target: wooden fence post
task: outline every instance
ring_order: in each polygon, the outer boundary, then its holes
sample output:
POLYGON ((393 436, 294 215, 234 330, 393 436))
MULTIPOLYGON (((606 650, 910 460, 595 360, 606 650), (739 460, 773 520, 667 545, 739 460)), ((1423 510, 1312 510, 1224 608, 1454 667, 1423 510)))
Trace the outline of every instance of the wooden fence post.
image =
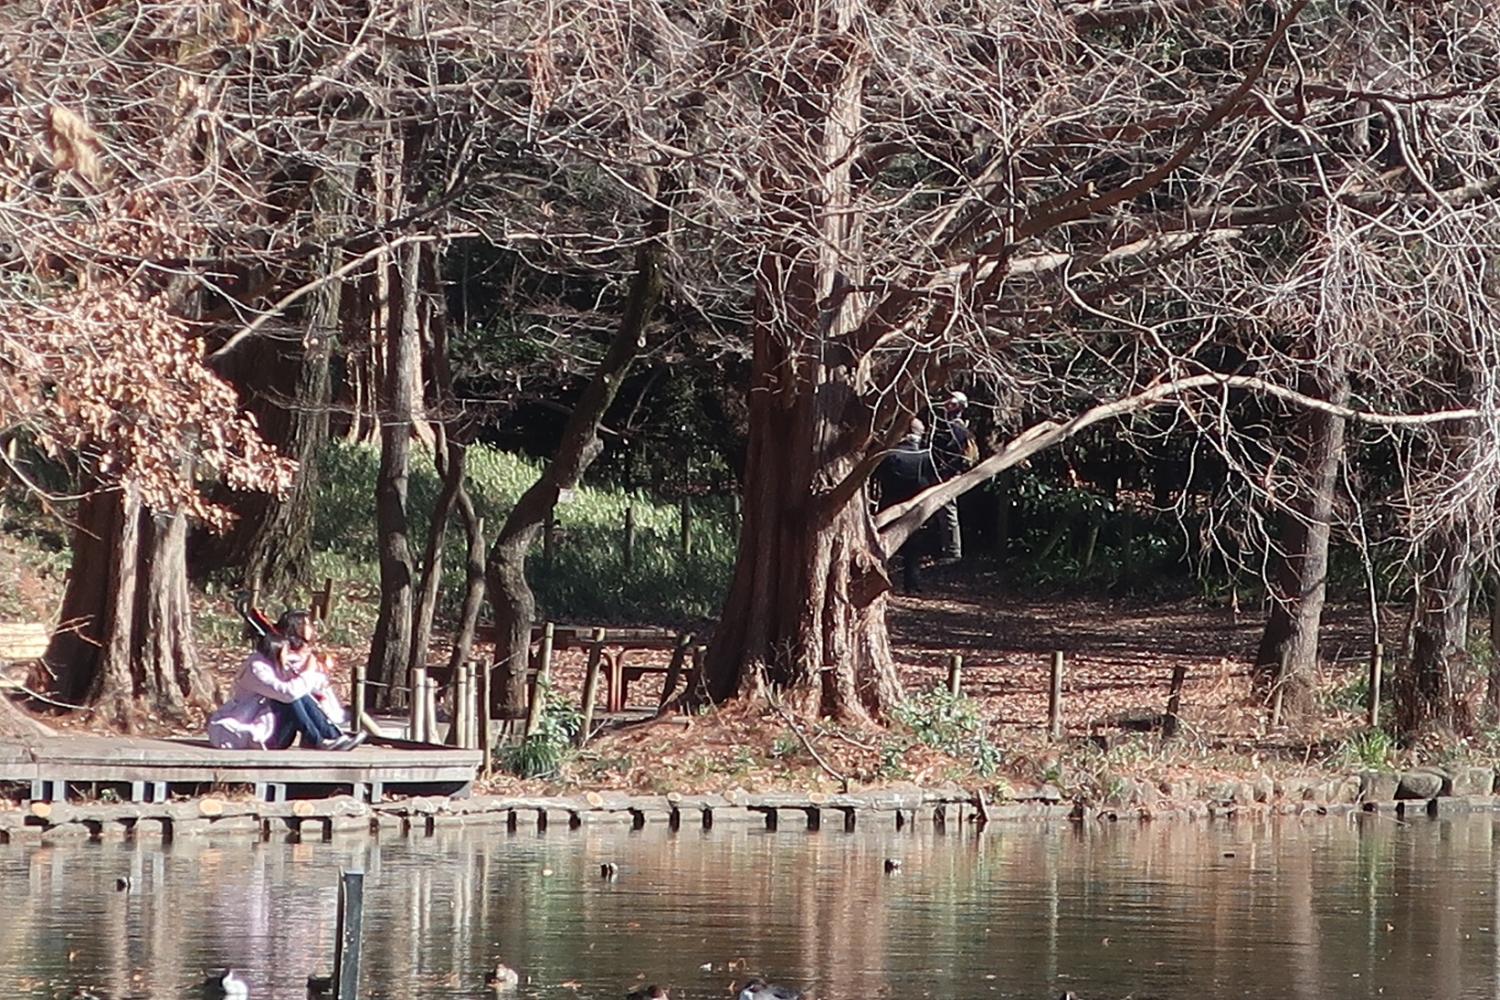
POLYGON ((1376 728, 1379 724, 1381 687, 1383 682, 1383 643, 1375 642, 1372 648, 1369 666, 1367 702, 1367 720, 1369 727, 1376 728))
POLYGON ((471 676, 471 664, 466 661, 458 665, 454 674, 453 685, 453 709, 449 743, 459 748, 469 748, 471 740, 469 729, 469 707, 471 676))
POLYGON ((947 684, 950 695, 958 697, 961 691, 961 676, 963 665, 963 657, 959 654, 952 654, 949 658, 948 677, 947 684))
POLYGON ((417 742, 427 741, 426 724, 425 697, 427 686, 427 670, 425 666, 415 666, 410 672, 409 711, 409 738, 417 742))
POLYGON ((1181 695, 1187 671, 1187 664, 1183 662, 1177 664, 1174 668, 1170 684, 1166 715, 1163 725, 1164 735, 1169 738, 1175 736, 1179 727, 1179 719, 1181 695))
POLYGON ((549 677, 553 648, 554 626, 551 622, 544 623, 538 655, 538 665, 535 678, 530 693, 527 718, 524 733, 525 737, 533 736, 539 727, 543 708, 545 683, 549 677))
POLYGON ((1055 651, 1052 655, 1048 713, 1049 739, 1055 742, 1060 741, 1063 735, 1062 714, 1064 655, 1063 651, 1055 651))
POLYGON ((333 986, 336 1000, 356 1000, 359 996, 363 907, 363 872, 345 870, 341 875, 337 907, 333 986))
POLYGON ((596 627, 592 633, 584 683, 581 727, 576 741, 579 748, 586 745, 592 728, 604 647, 605 629, 596 627))
POLYGON ((425 682, 425 691, 422 699, 424 721, 423 726, 427 742, 434 743, 439 743, 439 733, 436 710, 439 688, 439 684, 436 678, 428 676, 425 682))
POLYGON ((692 522, 693 516, 691 498, 685 495, 682 499, 680 505, 680 542, 681 554, 684 559, 690 558, 692 551, 692 522))
POLYGON ((477 664, 478 672, 476 706, 478 713, 478 738, 482 753, 483 771, 486 778, 491 777, 493 773, 492 750, 493 737, 491 721, 490 700, 491 667, 487 658, 480 658, 477 664))
POLYGON ((626 507, 622 546, 623 568, 627 573, 633 568, 636 537, 636 527, 635 506, 633 502, 626 507))

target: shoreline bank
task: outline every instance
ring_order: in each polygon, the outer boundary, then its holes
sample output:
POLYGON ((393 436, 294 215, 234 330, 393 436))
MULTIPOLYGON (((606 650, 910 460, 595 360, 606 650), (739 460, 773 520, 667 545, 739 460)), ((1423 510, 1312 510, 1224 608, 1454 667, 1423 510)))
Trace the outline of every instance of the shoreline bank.
POLYGON ((879 789, 845 794, 729 791, 724 793, 644 795, 586 792, 573 795, 475 795, 464 798, 421 796, 370 804, 346 795, 272 803, 210 796, 159 803, 34 802, 0 810, 0 845, 129 840, 157 841, 191 837, 229 838, 243 842, 328 840, 336 835, 429 835, 440 829, 469 827, 523 831, 565 832, 585 826, 610 825, 639 829, 654 825, 675 830, 747 827, 781 830, 854 832, 883 826, 915 830, 925 825, 941 832, 980 830, 992 824, 1067 821, 1082 824, 1119 821, 1208 820, 1254 817, 1364 814, 1400 818, 1500 811, 1493 769, 1467 767, 1456 772, 1360 773, 1324 782, 1240 781, 1225 784, 1188 800, 1175 798, 1142 780, 1103 803, 1066 802, 1057 790, 1046 786, 994 803, 963 789, 879 789))

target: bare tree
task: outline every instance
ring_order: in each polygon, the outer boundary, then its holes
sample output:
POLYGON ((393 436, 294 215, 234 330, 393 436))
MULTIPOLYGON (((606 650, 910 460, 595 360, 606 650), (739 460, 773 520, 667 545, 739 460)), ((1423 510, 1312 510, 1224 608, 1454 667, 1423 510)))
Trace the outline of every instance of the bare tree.
MULTIPOLYGON (((1494 154, 1497 15, 1479 2, 1421 8, 1377 2, 1351 35, 1354 13, 1304 0, 1239 6, 1081 2, 1046 7, 1000 0, 959 11, 942 4, 791 3, 679 7, 600 1, 520 4, 494 28, 524 85, 503 95, 539 157, 614 181, 623 199, 641 200, 626 180, 644 159, 673 162, 696 180, 679 213, 698 250, 696 271, 678 276, 703 302, 732 303, 734 287, 751 289, 739 318, 753 356, 744 527, 735 577, 707 658, 708 694, 725 698, 769 680, 809 710, 847 716, 880 714, 899 693, 884 626, 885 557, 943 501, 1089 424, 1156 406, 1180 406, 1229 454, 1236 453, 1235 400, 1254 393, 1403 434, 1432 407, 1407 379, 1422 353, 1381 311, 1420 323, 1434 342, 1453 343, 1460 317, 1419 309, 1409 281, 1356 303, 1334 278, 1312 310, 1338 340, 1288 338, 1280 304, 1317 286, 1318 260, 1333 244, 1369 259, 1356 270, 1389 273, 1449 248, 1437 228, 1486 225, 1500 177, 1494 154), (872 517, 862 497, 865 479, 934 393, 956 381, 991 401, 1012 442, 972 472, 872 517), (1333 350, 1347 357, 1349 395, 1304 375, 1321 370, 1333 350), (1368 147, 1350 144, 1350 120, 1368 122, 1368 147), (1371 231, 1350 241, 1346 215, 1371 231)), ((1450 270, 1453 289, 1475 291, 1475 276, 1450 270)))

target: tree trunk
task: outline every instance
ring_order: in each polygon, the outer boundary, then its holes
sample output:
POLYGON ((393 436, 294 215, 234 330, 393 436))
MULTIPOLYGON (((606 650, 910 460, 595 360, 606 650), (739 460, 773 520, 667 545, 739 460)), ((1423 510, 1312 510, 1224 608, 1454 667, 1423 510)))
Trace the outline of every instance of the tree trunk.
POLYGON ((1398 731, 1408 738, 1435 730, 1463 733, 1472 729, 1472 714, 1468 699, 1470 659, 1467 646, 1469 611, 1471 551, 1467 532, 1460 525, 1436 533, 1423 544, 1409 657, 1395 677, 1395 720, 1398 731))
POLYGON ((881 716, 902 696, 886 630, 884 548, 872 522, 860 471, 871 428, 879 391, 848 346, 868 293, 860 291, 862 220, 853 209, 851 166, 860 156, 866 44, 854 4, 838 0, 815 8, 768 8, 766 17, 786 19, 767 28, 797 32, 806 41, 796 71, 766 90, 765 99, 790 126, 781 137, 786 188, 765 192, 773 227, 786 234, 785 243, 762 256, 756 291, 743 521, 733 581, 705 660, 703 693, 716 701, 758 689, 763 680, 787 696, 794 711, 853 719, 881 716))
POLYGON ((1493 574, 1490 578, 1489 633, 1490 645, 1490 658, 1486 688, 1485 723, 1492 725, 1500 723, 1500 574, 1493 574))
POLYGON ((381 587, 381 601, 369 659, 369 679, 387 687, 402 683, 411 650, 412 610, 414 565, 408 534, 407 494, 411 436, 412 384, 409 374, 418 345, 418 297, 421 244, 413 242, 403 249, 401 267, 392 269, 392 283, 399 286, 401 309, 387 309, 387 348, 382 384, 381 462, 376 485, 376 506, 381 587))
MULTIPOLYGON (((535 614, 535 597, 525 576, 525 561, 564 490, 574 490, 602 448, 597 429, 623 382, 630 365, 645 344, 645 332, 661 292, 660 269, 673 194, 662 191, 647 227, 649 236, 636 251, 636 272, 626 301, 624 314, 605 356, 568 419, 557 450, 538 480, 525 491, 511 510, 489 552, 486 568, 487 591, 495 613, 497 683, 492 685, 492 709, 502 717, 513 718, 525 715, 530 638, 535 614)), ((654 188, 654 178, 648 176, 643 183, 654 188)))
POLYGON ((73 546, 74 556, 61 614, 62 625, 53 637, 47 655, 61 701, 90 705, 127 732, 141 716, 149 714, 172 721, 185 721, 189 705, 207 705, 212 695, 199 669, 193 644, 185 559, 186 519, 179 515, 146 512, 131 487, 90 494, 80 502, 73 546))
MULTIPOLYGON (((1329 549, 1338 475, 1343 453, 1346 421, 1343 417, 1320 410, 1309 410, 1299 422, 1304 440, 1295 496, 1282 516, 1284 550, 1276 571, 1271 612, 1258 649, 1254 672, 1258 688, 1267 693, 1278 682, 1282 688, 1282 719, 1298 723, 1314 713, 1321 615, 1325 604, 1329 549)), ((1339 365, 1326 370, 1318 394, 1339 406, 1348 402, 1348 384, 1339 365)))

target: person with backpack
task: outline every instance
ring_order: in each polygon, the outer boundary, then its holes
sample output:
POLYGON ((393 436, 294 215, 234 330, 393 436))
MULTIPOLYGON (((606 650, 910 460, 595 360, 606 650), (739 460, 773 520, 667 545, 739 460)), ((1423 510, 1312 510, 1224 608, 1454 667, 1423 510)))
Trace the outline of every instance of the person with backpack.
MULTIPOLYGON (((876 479, 880 494, 879 509, 884 509, 910 499, 939 480, 932 453, 925 442, 925 426, 920 419, 913 419, 911 430, 877 468, 876 479)), ((910 535, 897 554, 902 564, 902 590, 907 593, 920 592, 920 560, 931 551, 931 533, 925 525, 910 535)))

